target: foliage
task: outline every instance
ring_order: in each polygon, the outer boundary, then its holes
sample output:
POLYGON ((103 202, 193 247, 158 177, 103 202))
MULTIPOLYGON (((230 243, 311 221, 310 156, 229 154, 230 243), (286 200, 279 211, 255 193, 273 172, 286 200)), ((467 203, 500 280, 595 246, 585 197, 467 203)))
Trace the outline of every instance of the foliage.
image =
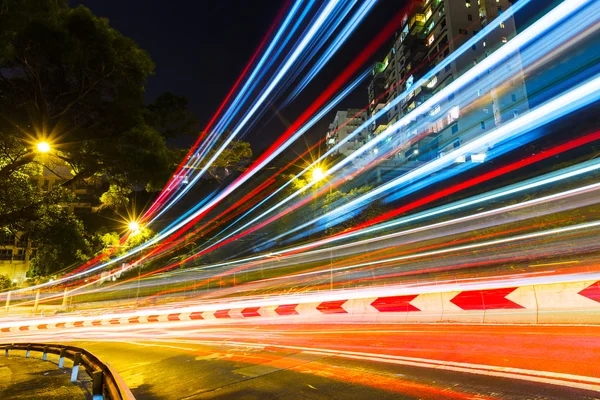
POLYGON ((31 276, 51 274, 91 256, 95 237, 86 233, 82 224, 64 205, 74 199, 73 190, 86 182, 101 179, 112 183, 109 189, 102 197, 102 206, 107 209, 117 209, 127 205, 127 197, 132 187, 151 183, 159 187, 168 177, 171 169, 170 154, 162 134, 146 122, 147 110, 143 102, 144 84, 154 67, 150 57, 131 40, 110 27, 107 20, 95 16, 85 7, 70 8, 65 0, 5 0, 0 5, 0 136, 0 227, 25 234, 37 248, 37 255, 32 261, 31 276), (41 140, 50 143, 50 151, 42 154, 36 147, 41 140), (44 177, 58 177, 52 188, 43 187, 44 177))
MULTIPOLYGON (((364 207, 353 215, 344 216, 338 220, 334 220, 325 231, 326 236, 341 232, 350 228, 368 221, 384 213, 386 208, 378 201, 375 201, 364 207)), ((337 190, 333 191, 326 196, 321 212, 326 213, 368 192, 372 189, 371 186, 362 186, 351 190, 345 193, 337 190)))
MULTIPOLYGON (((235 172, 241 172, 245 170, 252 157, 252 150, 249 143, 242 141, 234 141, 229 144, 218 156, 207 171, 216 180, 220 181, 230 176, 235 172)), ((222 145, 222 142, 217 142, 204 158, 196 170, 203 168, 208 160, 211 160, 222 145)), ((178 165, 187 153, 187 150, 179 149, 173 151, 172 156, 173 166, 178 165)))
POLYGON ((92 252, 90 241, 85 236, 83 224, 69 211, 59 206, 53 205, 46 208, 44 213, 35 221, 29 224, 26 231, 29 237, 37 245, 37 255, 32 259, 29 275, 34 276, 40 275, 45 276, 85 260, 92 252))
POLYGON ((12 285, 12 283, 9 277, 5 275, 1 275, 0 273, 0 290, 7 289, 11 287, 12 285))
POLYGON ((127 207, 129 203, 129 198, 128 196, 132 193, 131 189, 114 184, 111 184, 108 191, 102 194, 100 198, 101 207, 115 210, 122 209, 127 207))
POLYGON ((154 102, 146 107, 145 118, 147 124, 161 133, 163 137, 168 138, 184 135, 196 135, 200 130, 198 122, 188 108, 188 102, 187 98, 176 95, 170 92, 166 92, 156 98, 154 102))
MULTIPOLYGON (((3 151, 0 172, 2 186, 10 185, 14 174, 25 173, 30 164, 42 165, 59 175, 58 167, 63 165, 72 171, 71 177, 61 173, 63 187, 72 188, 87 178, 100 176, 126 187, 168 177, 169 155, 162 135, 147 125, 144 119, 143 89, 146 78, 153 70, 153 64, 149 56, 132 41, 110 27, 107 20, 96 17, 85 7, 69 8, 65 1, 25 0, 21 1, 6 1, 0 11, 0 90, 0 145, 3 151), (41 140, 49 142, 52 149, 48 156, 37 153, 36 143, 41 140)), ((27 208, 32 202, 11 202, 27 208)), ((4 209, 0 209, 0 216, 6 213, 4 209)))

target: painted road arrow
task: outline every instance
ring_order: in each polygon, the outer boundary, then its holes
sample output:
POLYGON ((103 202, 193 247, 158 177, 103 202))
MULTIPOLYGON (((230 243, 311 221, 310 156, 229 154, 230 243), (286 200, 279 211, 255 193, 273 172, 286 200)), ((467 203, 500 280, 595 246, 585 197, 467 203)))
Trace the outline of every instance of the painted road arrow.
POLYGON ((371 303, 371 306, 378 310, 380 312, 406 312, 421 311, 420 309, 409 303, 419 295, 401 295, 399 296, 380 297, 371 303))
POLYGON ((325 314, 329 314, 346 313, 348 312, 341 306, 348 300, 339 300, 335 301, 322 302, 316 307, 321 313, 325 314))
POLYGON ((597 302, 600 302, 600 281, 597 281, 584 289, 581 291, 577 293, 580 295, 586 297, 597 302))
POLYGON ((281 316, 298 315, 300 314, 296 311, 296 306, 297 308, 298 304, 290 304, 288 305, 279 305, 275 310, 276 313, 281 316))
POLYGON ((506 298, 504 298, 518 288, 514 287, 512 288, 504 288, 484 290, 462 291, 449 301, 464 310, 478 310, 501 309, 523 309, 524 307, 506 298))
POLYGON ((241 313, 244 317, 260 317, 261 315, 258 311, 260 307, 247 307, 249 308, 244 308, 241 313))

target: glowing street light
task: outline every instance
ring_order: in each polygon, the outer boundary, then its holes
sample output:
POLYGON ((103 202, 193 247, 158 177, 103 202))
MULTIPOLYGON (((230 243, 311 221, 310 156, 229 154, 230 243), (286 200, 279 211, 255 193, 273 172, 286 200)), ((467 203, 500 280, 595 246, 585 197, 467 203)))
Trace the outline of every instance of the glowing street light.
POLYGON ((313 182, 317 182, 321 180, 325 177, 325 173, 323 169, 321 167, 317 167, 312 170, 312 180, 313 182))
POLYGON ((37 148, 38 152, 42 153, 46 153, 50 151, 51 149, 51 147, 49 143, 44 141, 40 141, 42 142, 37 143, 37 148))
POLYGON ((138 222, 136 221, 130 221, 128 225, 129 230, 134 234, 140 231, 140 226, 138 222))

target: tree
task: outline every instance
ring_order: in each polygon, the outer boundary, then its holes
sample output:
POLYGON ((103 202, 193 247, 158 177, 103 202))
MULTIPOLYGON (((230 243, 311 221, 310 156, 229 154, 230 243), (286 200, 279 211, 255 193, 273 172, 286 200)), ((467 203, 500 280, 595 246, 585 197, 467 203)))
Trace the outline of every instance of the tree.
POLYGON ((184 135, 196 135, 200 130, 199 123, 188 107, 188 99, 184 97, 176 95, 170 92, 166 92, 157 97, 153 103, 147 106, 145 114, 146 123, 161 133, 163 137, 168 138, 184 135))
MULTIPOLYGON (((73 174, 61 186, 71 188, 88 178, 101 175, 122 186, 145 184, 150 181, 167 179, 169 169, 169 154, 161 134, 147 125, 144 119, 143 89, 147 76, 153 72, 153 64, 149 56, 132 41, 110 27, 107 20, 96 17, 86 7, 69 8, 65 0, 7 0, 0 10, 0 24, 3 28, 0 34, 0 145, 2 152, 0 179, 2 186, 10 184, 14 174, 20 172, 30 164, 44 164, 45 168, 53 168, 41 161, 35 144, 43 140, 50 144, 51 150, 48 155, 56 165, 65 164, 73 174)), ((23 211, 15 219, 36 218, 35 205, 21 202, 23 211)), ((0 209, 0 220, 5 212, 0 209)))
MULTIPOLYGON (((242 141, 233 141, 224 149, 214 161, 211 166, 207 171, 215 180, 220 181, 232 175, 237 172, 243 172, 246 168, 252 157, 252 150, 249 143, 242 141)), ((208 161, 212 159, 218 150, 222 145, 222 141, 217 141, 202 161, 194 170, 198 170, 204 167, 208 161)), ((188 151, 184 149, 175 149, 172 154, 173 167, 179 164, 188 151)))
POLYGON ((0 290, 9 289, 12 285, 12 283, 9 277, 5 275, 1 275, 0 273, 0 290))
POLYGON ((145 119, 147 110, 143 102, 144 83, 155 67, 149 56, 132 41, 110 27, 107 20, 95 16, 85 7, 70 8, 65 0, 4 0, 0 6, 0 136, 0 227, 23 233, 37 245, 37 256, 32 261, 32 274, 50 274, 88 257, 96 244, 93 235, 86 233, 82 224, 63 204, 73 200, 73 189, 99 177, 112 183, 103 200, 104 207, 117 208, 124 205, 127 190, 150 183, 159 187, 168 178, 171 168, 171 156, 161 132, 149 126, 145 119), (42 173, 59 176, 58 184, 51 188, 42 188, 42 173), (37 145, 45 141, 46 148, 37 145))

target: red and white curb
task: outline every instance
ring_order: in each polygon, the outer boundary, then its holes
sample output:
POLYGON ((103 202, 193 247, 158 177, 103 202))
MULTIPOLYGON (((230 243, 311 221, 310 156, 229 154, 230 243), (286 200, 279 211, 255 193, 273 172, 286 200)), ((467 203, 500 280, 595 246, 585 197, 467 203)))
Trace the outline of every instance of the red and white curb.
POLYGON ((186 321, 195 321, 201 323, 239 322, 243 321, 264 323, 327 322, 446 322, 491 323, 556 324, 600 324, 600 281, 577 281, 573 282, 502 287, 480 288, 475 290, 433 291, 429 290, 413 294, 405 294, 406 290, 396 295, 385 292, 386 296, 370 297, 373 292, 356 291, 367 296, 339 298, 345 294, 334 293, 315 302, 316 296, 310 296, 306 299, 299 297, 293 302, 284 297, 266 299, 259 302, 232 302, 222 307, 213 305, 193 306, 170 310, 141 310, 134 314, 107 315, 96 317, 55 317, 31 321, 27 324, 0 323, 0 333, 101 327, 186 321))

